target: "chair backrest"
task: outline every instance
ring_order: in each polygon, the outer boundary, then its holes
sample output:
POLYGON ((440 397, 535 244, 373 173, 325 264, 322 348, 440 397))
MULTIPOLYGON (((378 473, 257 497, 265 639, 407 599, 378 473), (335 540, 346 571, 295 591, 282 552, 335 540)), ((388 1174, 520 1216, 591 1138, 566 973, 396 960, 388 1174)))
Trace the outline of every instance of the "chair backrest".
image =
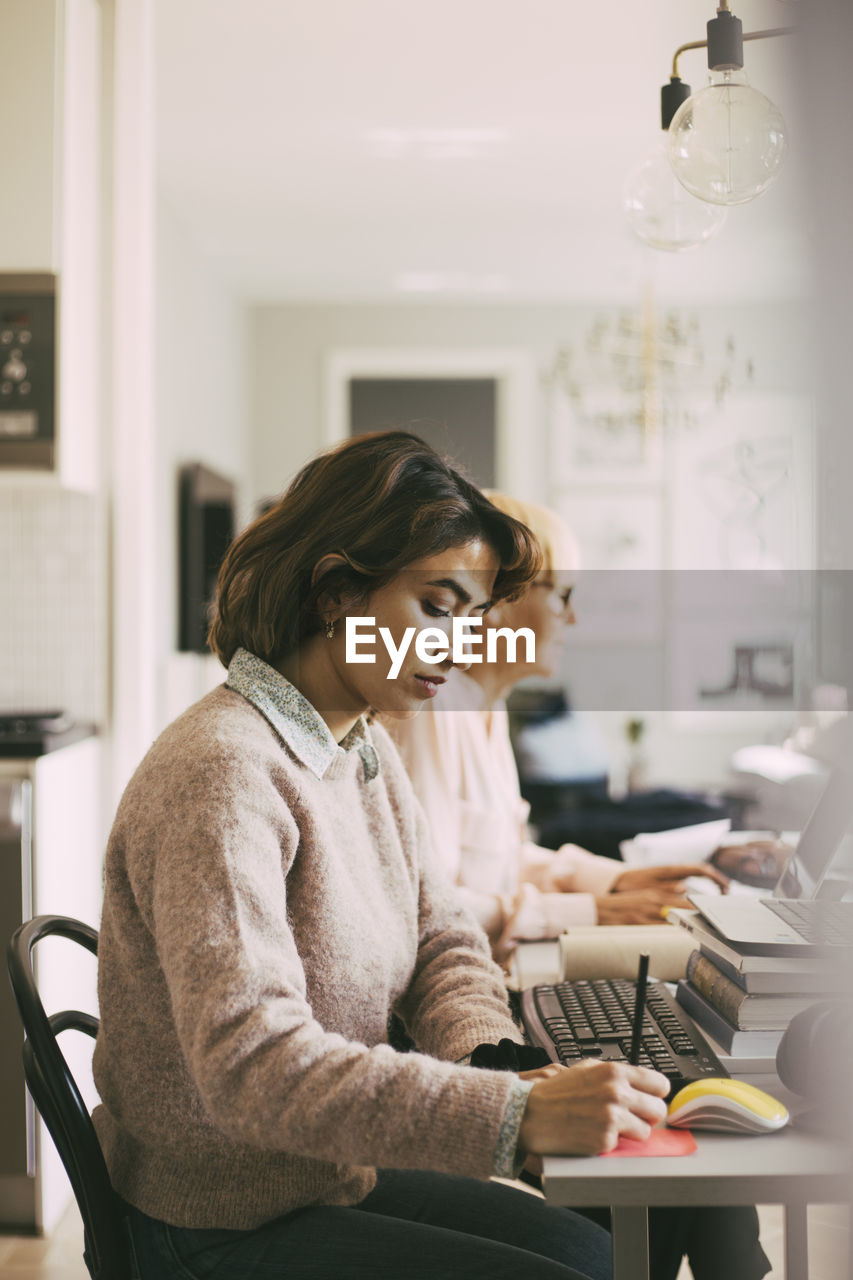
POLYGON ((35 977, 32 951, 36 943, 50 934, 71 939, 97 955, 98 931, 81 922, 65 916, 41 915, 20 926, 11 937, 7 954, 9 975, 26 1037, 23 1048, 24 1072, 28 1088, 58 1150, 66 1170, 83 1219, 85 1238, 85 1260, 93 1280, 130 1280, 131 1269, 123 1208, 111 1185, 108 1172, 91 1118, 57 1041, 57 1035, 72 1028, 95 1037, 99 1025, 97 1017, 75 1010, 67 1010, 48 1016, 42 1004, 35 977))

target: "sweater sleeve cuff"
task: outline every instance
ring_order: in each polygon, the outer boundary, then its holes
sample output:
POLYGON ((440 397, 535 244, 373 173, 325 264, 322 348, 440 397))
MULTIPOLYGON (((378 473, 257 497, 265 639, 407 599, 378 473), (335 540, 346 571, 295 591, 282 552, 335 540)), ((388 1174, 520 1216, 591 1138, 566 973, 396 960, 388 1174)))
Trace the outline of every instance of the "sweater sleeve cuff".
POLYGON ((542 893, 530 884, 523 884, 515 899, 507 902, 506 911, 507 920, 500 944, 514 944, 518 941, 536 941, 549 938, 556 938, 570 926, 597 924, 597 910, 594 897, 588 893, 542 893))
POLYGON ((574 892, 572 893, 551 893, 541 895, 541 904, 546 920, 546 926, 543 936, 553 938, 558 937, 571 927, 594 925, 598 923, 597 909, 594 896, 589 893, 574 892))
POLYGON ((518 1151, 519 1132, 528 1097, 533 1085, 533 1081, 526 1081, 515 1078, 512 1083, 511 1091, 499 1132, 495 1156, 494 1176, 511 1179, 516 1177, 526 1157, 523 1152, 518 1151))
POLYGON ((552 886, 557 887, 555 882, 558 876, 561 882, 560 887, 573 891, 590 893, 597 896, 608 893, 617 879, 625 870, 625 864, 618 860, 593 854, 577 845, 564 845, 556 852, 551 868, 552 886))

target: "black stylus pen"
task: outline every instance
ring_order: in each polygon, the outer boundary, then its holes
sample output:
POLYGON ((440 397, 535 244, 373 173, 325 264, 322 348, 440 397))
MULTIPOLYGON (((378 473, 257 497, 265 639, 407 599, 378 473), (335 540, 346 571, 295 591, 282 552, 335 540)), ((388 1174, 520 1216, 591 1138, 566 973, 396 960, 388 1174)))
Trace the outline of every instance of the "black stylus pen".
POLYGON ((636 983, 636 990, 629 1061, 630 1065, 637 1065, 639 1060, 644 1013, 645 1011, 649 956, 646 952, 639 955, 639 962, 636 983))

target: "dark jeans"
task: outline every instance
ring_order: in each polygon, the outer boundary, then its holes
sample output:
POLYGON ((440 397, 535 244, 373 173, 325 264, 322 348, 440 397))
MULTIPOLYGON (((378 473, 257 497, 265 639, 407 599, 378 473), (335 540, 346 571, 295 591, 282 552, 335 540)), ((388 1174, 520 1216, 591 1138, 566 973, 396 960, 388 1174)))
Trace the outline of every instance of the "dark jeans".
POLYGON ((382 1171, 375 1190, 355 1207, 321 1206, 295 1211, 251 1231, 176 1229, 130 1208, 130 1223, 140 1280, 324 1280, 525 1280, 608 1280, 611 1275, 610 1235, 602 1228, 569 1210, 549 1206, 542 1199, 507 1185, 418 1171, 382 1171))
MULTIPOLYGON (((683 1256, 688 1259, 694 1280, 761 1280, 772 1268, 760 1244, 757 1210, 751 1206, 720 1206, 716 1207, 690 1207, 650 1208, 648 1212, 650 1273, 652 1280, 676 1280, 683 1256)), ((580 1212, 609 1229, 610 1213, 607 1209, 586 1209, 580 1212)))

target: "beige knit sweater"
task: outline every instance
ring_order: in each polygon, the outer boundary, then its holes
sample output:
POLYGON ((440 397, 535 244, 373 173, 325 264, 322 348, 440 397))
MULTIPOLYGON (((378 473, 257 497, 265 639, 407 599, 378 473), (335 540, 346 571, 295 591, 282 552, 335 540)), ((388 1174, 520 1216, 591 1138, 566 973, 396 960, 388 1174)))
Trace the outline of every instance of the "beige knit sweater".
POLYGON ((124 792, 108 846, 99 956, 100 1031, 95 1050, 95 1077, 103 1102, 94 1117, 114 1186, 123 1197, 150 1215, 179 1226, 249 1228, 300 1205, 355 1203, 373 1187, 376 1167, 424 1168, 480 1177, 492 1174, 498 1137, 515 1078, 454 1064, 480 1042, 520 1036, 509 1018, 501 977, 490 961, 484 937, 433 866, 424 821, 394 748, 378 726, 371 730, 381 769, 370 779, 358 750, 338 750, 324 770, 304 764, 251 701, 224 685, 191 708, 158 738, 124 792), (402 1015, 421 1052, 398 1054, 386 1042, 391 1010, 402 1015))

